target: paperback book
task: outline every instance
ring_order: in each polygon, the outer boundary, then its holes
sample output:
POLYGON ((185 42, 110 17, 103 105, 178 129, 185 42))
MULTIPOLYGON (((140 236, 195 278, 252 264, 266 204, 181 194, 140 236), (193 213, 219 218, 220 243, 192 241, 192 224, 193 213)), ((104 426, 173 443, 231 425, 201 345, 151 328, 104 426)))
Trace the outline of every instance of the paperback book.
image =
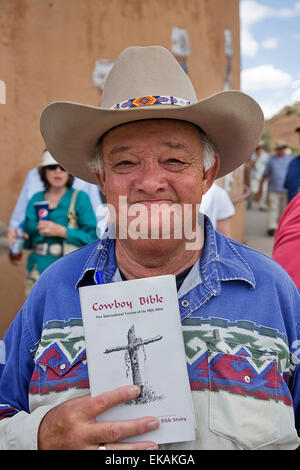
POLYGON ((170 275, 100 285, 86 286, 79 289, 85 336, 91 395, 95 396, 102 392, 111 390, 120 386, 134 384, 140 386, 141 392, 138 398, 112 408, 97 417, 97 421, 132 419, 145 416, 156 416, 160 421, 160 426, 157 430, 126 440, 128 441, 151 440, 161 444, 195 440, 194 413, 187 369, 177 296, 175 277, 170 275))

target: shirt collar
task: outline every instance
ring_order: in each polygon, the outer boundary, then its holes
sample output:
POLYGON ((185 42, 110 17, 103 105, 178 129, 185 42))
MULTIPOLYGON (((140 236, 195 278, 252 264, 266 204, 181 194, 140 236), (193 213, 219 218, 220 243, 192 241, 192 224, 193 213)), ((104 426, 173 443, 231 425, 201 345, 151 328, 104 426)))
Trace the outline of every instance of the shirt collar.
MULTIPOLYGON (((222 281, 242 281, 247 283, 254 289, 256 284, 254 274, 246 260, 241 254, 236 247, 237 243, 215 231, 209 218, 206 215, 204 219, 205 241, 203 250, 199 265, 199 269, 197 277, 199 281, 205 285, 205 287, 215 295, 220 294, 222 281)), ((87 277, 96 284, 95 274, 97 270, 101 271, 104 283, 114 282, 121 279, 116 263, 115 254, 115 243, 113 229, 114 228, 110 227, 103 237, 92 251, 84 267, 76 284, 76 288, 82 286, 87 277)), ((194 270, 188 276, 195 275, 194 270)), ((191 284, 183 282, 185 285, 191 284)))
POLYGON ((228 238, 215 231, 209 218, 206 215, 204 224, 205 228, 205 243, 203 252, 200 261, 200 271, 202 274, 204 284, 206 280, 206 277, 210 284, 211 279, 216 278, 215 283, 217 288, 219 286, 217 281, 243 281, 251 285, 252 288, 255 288, 256 283, 254 274, 246 259, 242 256, 240 252, 236 247, 240 244, 228 238))

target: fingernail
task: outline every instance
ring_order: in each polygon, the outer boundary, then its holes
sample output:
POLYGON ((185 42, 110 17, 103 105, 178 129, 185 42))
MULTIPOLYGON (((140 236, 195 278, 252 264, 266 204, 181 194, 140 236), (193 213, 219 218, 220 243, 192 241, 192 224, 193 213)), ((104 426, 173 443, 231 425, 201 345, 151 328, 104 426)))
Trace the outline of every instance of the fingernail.
POLYGON ((160 423, 158 420, 154 420, 150 422, 147 425, 147 429, 150 431, 158 428, 160 423))
POLYGON ((135 397, 139 395, 141 391, 139 386, 133 386, 129 388, 129 394, 133 397, 135 397))

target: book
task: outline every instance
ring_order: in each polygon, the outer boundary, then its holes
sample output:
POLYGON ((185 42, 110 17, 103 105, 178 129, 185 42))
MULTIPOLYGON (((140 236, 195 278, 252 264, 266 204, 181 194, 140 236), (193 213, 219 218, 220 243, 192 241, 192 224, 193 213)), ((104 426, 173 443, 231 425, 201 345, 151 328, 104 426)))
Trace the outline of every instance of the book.
POLYGON ((96 418, 97 421, 132 419, 145 416, 156 416, 160 421, 160 428, 125 441, 140 441, 149 440, 162 444, 195 440, 195 419, 186 362, 175 279, 174 275, 167 275, 106 284, 86 286, 79 289, 85 337, 91 396, 122 386, 135 384, 141 387, 141 393, 138 398, 112 408, 96 418))

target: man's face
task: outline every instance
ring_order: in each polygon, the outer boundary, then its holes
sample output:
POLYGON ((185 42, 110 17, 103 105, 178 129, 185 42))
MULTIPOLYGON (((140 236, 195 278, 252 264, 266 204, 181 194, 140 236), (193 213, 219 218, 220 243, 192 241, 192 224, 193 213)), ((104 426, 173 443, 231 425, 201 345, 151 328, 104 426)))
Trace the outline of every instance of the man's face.
MULTIPOLYGON (((101 188, 107 199, 107 203, 115 206, 117 218, 117 228, 120 212, 119 197, 124 195, 127 199, 127 206, 129 211, 134 209, 135 205, 142 203, 148 212, 148 221, 150 225, 155 223, 149 212, 163 207, 167 209, 173 205, 179 205, 183 212, 185 203, 194 207, 193 215, 194 219, 203 194, 210 188, 215 176, 216 168, 204 173, 202 161, 202 148, 201 137, 196 127, 186 122, 174 120, 148 120, 123 125, 113 129, 104 137, 102 145, 103 165, 103 174, 98 176, 101 188)), ((159 225, 163 223, 164 215, 159 219, 159 225)), ((131 212, 131 218, 127 216, 128 224, 132 219, 133 212, 131 212)))
POLYGON ((283 157, 285 155, 286 147, 282 147, 277 149, 277 153, 279 157, 283 157))

